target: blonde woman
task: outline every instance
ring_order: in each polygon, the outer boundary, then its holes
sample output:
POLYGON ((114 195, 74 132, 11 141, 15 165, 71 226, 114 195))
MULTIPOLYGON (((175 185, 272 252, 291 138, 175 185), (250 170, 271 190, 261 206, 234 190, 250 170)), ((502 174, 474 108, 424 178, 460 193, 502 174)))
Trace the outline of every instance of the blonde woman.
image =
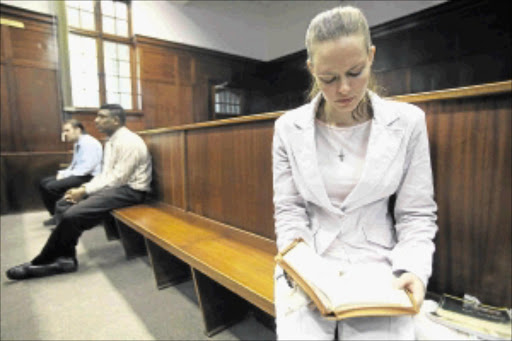
MULTIPOLYGON (((310 103, 288 112, 276 121, 273 144, 273 166, 275 225, 278 249, 282 250, 296 238, 303 238, 321 256, 341 269, 366 265, 384 266, 396 276, 395 286, 409 289, 421 306, 431 272, 434 247, 433 239, 437 230, 436 219, 436 205, 433 199, 433 183, 424 111, 413 105, 385 100, 369 89, 372 65, 376 49, 372 44, 367 21, 360 10, 349 6, 335 8, 317 15, 311 22, 306 33, 307 63, 314 82, 310 103), (397 195, 393 211, 389 212, 389 203, 391 195, 397 195)), ((339 339, 414 339, 414 328, 411 316, 351 318, 336 322, 322 318, 317 310, 311 309, 304 294, 290 283, 281 269, 276 266, 275 283, 275 298, 277 333, 278 339, 332 340, 336 334, 339 339)))

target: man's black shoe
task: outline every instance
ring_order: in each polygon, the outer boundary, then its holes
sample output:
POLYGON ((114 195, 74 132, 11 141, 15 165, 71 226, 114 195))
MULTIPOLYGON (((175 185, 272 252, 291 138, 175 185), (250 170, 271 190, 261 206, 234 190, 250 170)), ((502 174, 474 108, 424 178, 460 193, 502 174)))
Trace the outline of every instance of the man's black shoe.
POLYGON ((36 277, 43 277, 57 274, 73 272, 78 269, 78 263, 76 259, 71 257, 58 257, 53 263, 40 265, 34 265, 30 262, 19 265, 11 268, 7 270, 6 275, 9 279, 16 280, 21 280, 36 277))
POLYGON ((51 226, 56 225, 56 221, 55 217, 52 217, 48 219, 43 222, 43 225, 46 226, 51 226))

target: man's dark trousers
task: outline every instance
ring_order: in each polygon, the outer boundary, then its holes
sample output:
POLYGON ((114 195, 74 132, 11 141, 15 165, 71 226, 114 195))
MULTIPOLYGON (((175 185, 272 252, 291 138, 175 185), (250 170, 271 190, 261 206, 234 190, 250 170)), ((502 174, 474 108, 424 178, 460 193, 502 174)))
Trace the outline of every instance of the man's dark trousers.
POLYGON ((66 191, 72 188, 79 187, 92 179, 92 175, 86 175, 84 176, 70 176, 63 179, 57 180, 55 176, 46 177, 40 181, 39 189, 41 194, 42 200, 49 213, 53 216, 55 212, 55 205, 58 200, 62 198, 66 191))
POLYGON ((76 246, 83 231, 88 230, 102 222, 111 210, 124 207, 135 205, 143 202, 147 192, 137 191, 126 185, 118 188, 108 188, 97 192, 87 197, 76 204, 72 204, 62 199, 57 202, 55 215, 57 222, 57 226, 51 234, 41 252, 37 257, 32 260, 32 265, 38 265, 51 263, 59 257, 76 257, 76 246))

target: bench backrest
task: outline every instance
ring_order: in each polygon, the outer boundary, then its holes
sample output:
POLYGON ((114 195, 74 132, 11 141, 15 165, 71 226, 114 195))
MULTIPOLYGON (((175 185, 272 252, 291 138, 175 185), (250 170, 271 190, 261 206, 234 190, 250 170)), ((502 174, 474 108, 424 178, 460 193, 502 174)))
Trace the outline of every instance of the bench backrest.
MULTIPOLYGON (((478 95, 465 89, 425 96, 401 96, 398 100, 413 102, 426 111, 438 209, 439 232, 436 239, 437 249, 434 260, 434 273, 428 290, 461 295, 468 293, 475 295, 485 303, 511 306, 511 285, 510 280, 511 258, 511 108, 510 81, 496 91, 494 85, 477 89, 478 95)), ((156 196, 160 201, 271 239, 275 239, 273 218, 271 152, 273 125, 280 112, 236 119, 201 123, 185 126, 141 132, 151 151, 154 160, 156 196)))

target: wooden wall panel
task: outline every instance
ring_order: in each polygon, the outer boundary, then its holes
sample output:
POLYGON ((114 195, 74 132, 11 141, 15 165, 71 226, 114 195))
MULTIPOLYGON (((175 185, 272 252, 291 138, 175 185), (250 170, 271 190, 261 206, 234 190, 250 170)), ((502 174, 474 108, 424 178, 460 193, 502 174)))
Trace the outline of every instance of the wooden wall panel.
POLYGON ((16 94, 16 103, 18 119, 20 125, 19 130, 15 132, 14 136, 18 151, 47 151, 62 150, 62 145, 60 141, 61 119, 60 103, 58 101, 58 92, 56 75, 56 71, 52 70, 18 66, 14 68, 14 73, 16 80, 16 86, 13 92, 16 94))
POLYGON ((7 136, 2 138, 2 142, 8 142, 7 146, 2 146, 2 151, 16 152, 37 151, 63 151, 60 143, 61 107, 57 74, 57 56, 56 23, 53 17, 17 9, 9 6, 2 5, 2 16, 23 24, 24 28, 1 25, 2 47, 2 116, 6 115, 10 118, 2 118, 2 134, 7 136))
POLYGON ((40 198, 38 187, 40 180, 45 176, 55 175, 61 163, 67 163, 71 162, 72 154, 64 152, 32 152, 30 153, 3 153, 1 157, 1 173, 2 187, 1 192, 3 197, 2 200, 1 214, 42 209, 44 207, 40 198))
POLYGON ((43 68, 57 69, 58 53, 57 49, 56 32, 53 31, 52 27, 47 27, 40 24, 36 24, 28 22, 25 29, 11 28, 12 58, 19 64, 31 65, 43 68))
POLYGON ((142 98, 145 125, 146 129, 187 124, 209 120, 210 114, 209 96, 210 82, 214 81, 220 83, 242 77, 245 65, 252 65, 250 60, 234 57, 229 55, 167 42, 141 36, 137 36, 139 54, 141 58, 142 98))
POLYGON ((193 212, 229 224, 271 239, 275 239, 273 223, 271 155, 271 145, 273 130, 273 120, 263 122, 253 122, 249 124, 228 126, 187 131, 187 145, 188 209, 193 212))
POLYGON ((143 80, 150 80, 175 84, 177 76, 177 60, 176 55, 165 49, 145 45, 141 50, 141 76, 143 80))
POLYGON ((0 110, 0 145, 1 151, 6 151, 14 149, 13 137, 12 135, 14 132, 11 127, 11 117, 12 113, 10 109, 10 103, 9 89, 8 85, 9 83, 7 77, 8 77, 6 69, 3 64, 0 64, 0 110))
POLYGON ((435 184, 435 193, 438 206, 438 220, 439 230, 436 240, 437 248, 434 259, 434 274, 430 286, 431 290, 438 292, 447 292, 461 296, 465 293, 476 295, 483 303, 512 306, 511 265, 511 196, 512 114, 510 94, 500 95, 441 101, 435 101, 418 104, 426 111, 430 142, 435 184))
POLYGON ((179 131, 174 133, 150 135, 143 136, 152 157, 153 175, 152 192, 151 196, 154 199, 179 208, 186 209, 185 150, 185 132, 179 131))

